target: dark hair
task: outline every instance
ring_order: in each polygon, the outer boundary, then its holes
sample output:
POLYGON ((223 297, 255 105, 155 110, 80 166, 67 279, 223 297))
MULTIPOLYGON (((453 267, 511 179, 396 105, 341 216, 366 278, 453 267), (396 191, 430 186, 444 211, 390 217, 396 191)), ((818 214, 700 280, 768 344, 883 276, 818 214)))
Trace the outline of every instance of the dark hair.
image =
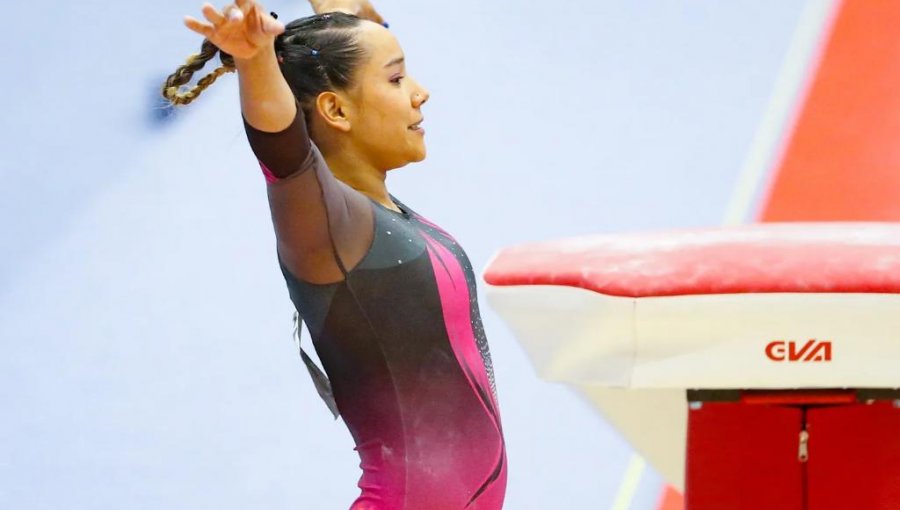
MULTIPOLYGON (((354 72, 362 59, 364 52, 359 43, 355 29, 362 22, 360 17, 340 12, 334 12, 297 19, 287 25, 285 31, 275 39, 275 49, 281 71, 298 101, 306 112, 310 111, 314 99, 322 92, 328 90, 346 89, 353 84, 354 72)), ((233 58, 205 39, 202 44, 200 53, 193 55, 168 78, 162 88, 162 95, 175 105, 189 104, 221 75, 235 70, 233 58), (200 70, 218 52, 222 65, 203 78, 190 90, 180 93, 180 87, 188 83, 194 73, 200 70)))

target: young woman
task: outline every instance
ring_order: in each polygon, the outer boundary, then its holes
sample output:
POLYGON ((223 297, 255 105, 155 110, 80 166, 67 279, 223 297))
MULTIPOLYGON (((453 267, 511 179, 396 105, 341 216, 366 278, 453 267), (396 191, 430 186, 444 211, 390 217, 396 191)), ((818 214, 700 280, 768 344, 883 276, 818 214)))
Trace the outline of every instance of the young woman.
POLYGON ((425 158, 422 108, 430 94, 407 73, 402 49, 367 1, 313 2, 318 14, 282 25, 252 0, 240 0, 220 11, 207 4, 202 11, 206 21, 186 18, 186 26, 205 37, 202 50, 171 76, 162 91, 173 103, 187 104, 223 72, 237 70, 246 134, 268 182, 268 197, 276 232, 278 257, 294 305, 307 322, 316 349, 332 386, 334 400, 355 442, 361 459, 360 495, 351 510, 500 510, 505 495, 507 464, 490 356, 476 301, 475 278, 466 255, 450 235, 389 194, 384 181, 388 171, 425 158), (184 94, 178 88, 219 51, 224 65, 184 94))

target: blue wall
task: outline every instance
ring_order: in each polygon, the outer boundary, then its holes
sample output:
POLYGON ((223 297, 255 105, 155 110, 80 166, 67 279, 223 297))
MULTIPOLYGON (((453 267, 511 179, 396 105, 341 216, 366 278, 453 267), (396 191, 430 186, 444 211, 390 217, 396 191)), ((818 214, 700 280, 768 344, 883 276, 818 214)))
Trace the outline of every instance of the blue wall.
MULTIPOLYGON (((43 0, 5 6, 3 69, 0 218, 0 507, 21 509, 346 508, 357 493, 358 468, 350 437, 319 403, 291 342, 290 304, 276 264, 263 182, 243 138, 233 76, 226 76, 195 104, 172 115, 154 99, 159 82, 199 45, 199 39, 181 26, 181 15, 198 12, 200 2, 59 3, 43 0)), ((429 159, 393 173, 388 184, 394 194, 456 235, 480 270, 498 248, 513 243, 579 234, 719 224, 803 6, 802 0, 676 2, 576 1, 560 12, 546 2, 514 1, 405 2, 386 0, 375 3, 404 45, 410 70, 433 94, 425 109, 429 159)), ((615 497, 630 451, 589 405, 567 388, 538 380, 514 337, 488 308, 484 318, 492 345, 511 464, 507 509, 608 508, 615 497)), ((659 490, 660 478, 650 472, 642 482, 633 509, 652 509, 659 490)), ((309 12, 305 2, 279 0, 267 4, 286 20, 309 12)))

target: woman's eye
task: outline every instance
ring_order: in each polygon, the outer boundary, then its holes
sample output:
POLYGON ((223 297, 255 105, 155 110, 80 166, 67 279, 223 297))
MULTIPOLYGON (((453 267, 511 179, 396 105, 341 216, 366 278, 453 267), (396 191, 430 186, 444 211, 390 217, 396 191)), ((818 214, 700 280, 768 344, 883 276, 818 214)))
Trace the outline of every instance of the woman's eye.
POLYGON ((405 77, 403 76, 399 76, 392 78, 390 81, 395 84, 399 84, 402 79, 405 77))

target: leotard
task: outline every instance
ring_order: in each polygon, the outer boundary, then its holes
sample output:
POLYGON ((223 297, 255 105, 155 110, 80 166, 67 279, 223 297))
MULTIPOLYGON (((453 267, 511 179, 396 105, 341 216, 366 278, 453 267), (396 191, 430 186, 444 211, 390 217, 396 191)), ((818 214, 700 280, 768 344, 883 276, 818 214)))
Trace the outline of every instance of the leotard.
POLYGON ((245 124, 248 138, 267 179, 268 196, 276 234, 279 259, 291 299, 307 323, 317 353, 333 388, 334 400, 354 440, 361 462, 360 494, 350 510, 501 510, 505 493, 507 470, 505 449, 490 355, 477 304, 475 278, 468 258, 452 236, 394 198, 401 212, 388 209, 336 179, 308 135, 302 113, 281 133, 264 133, 245 124))

